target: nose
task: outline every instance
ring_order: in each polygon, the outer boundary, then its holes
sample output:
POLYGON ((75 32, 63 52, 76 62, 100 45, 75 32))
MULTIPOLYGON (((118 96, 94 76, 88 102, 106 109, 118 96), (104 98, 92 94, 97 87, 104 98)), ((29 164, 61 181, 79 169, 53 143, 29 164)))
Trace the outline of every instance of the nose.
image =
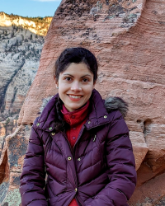
POLYGON ((78 81, 74 81, 71 86, 71 90, 74 91, 81 91, 82 90, 81 85, 78 81))

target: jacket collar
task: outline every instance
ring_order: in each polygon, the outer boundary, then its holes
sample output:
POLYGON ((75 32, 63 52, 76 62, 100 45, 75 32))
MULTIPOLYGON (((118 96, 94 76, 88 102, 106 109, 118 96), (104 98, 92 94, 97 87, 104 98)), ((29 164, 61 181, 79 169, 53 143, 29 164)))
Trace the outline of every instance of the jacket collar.
POLYGON ((69 112, 63 104, 63 106, 61 111, 63 115, 64 120, 71 126, 74 127, 72 126, 76 127, 75 126, 80 124, 85 121, 85 120, 88 116, 89 112, 89 105, 90 103, 88 99, 88 102, 82 107, 72 112, 69 112))
POLYGON ((59 97, 58 92, 56 95, 47 99, 44 99, 43 104, 41 107, 43 107, 40 110, 41 114, 39 118, 38 119, 38 123, 37 121, 36 126, 40 129, 51 132, 55 129, 55 120, 56 114, 55 103, 58 99, 59 97), (46 107, 45 105, 46 103, 46 107))
POLYGON ((89 117, 86 123, 85 124, 85 128, 86 126, 87 130, 91 129, 95 127, 100 126, 104 124, 106 124, 110 122, 110 120, 108 116, 108 112, 107 111, 104 104, 104 101, 98 91, 94 89, 92 93, 92 95, 90 99, 90 110, 91 112, 89 113, 89 117))
MULTIPOLYGON (((85 122, 85 127, 89 130, 98 126, 100 126, 108 123, 111 121, 109 117, 111 117, 107 114, 111 112, 111 111, 118 110, 122 113, 123 117, 125 117, 128 109, 128 105, 121 98, 115 97, 110 97, 108 98, 104 101, 98 91, 94 89, 91 96, 90 101, 89 112, 89 116, 86 123, 85 122)), ((35 125, 40 129, 51 132, 55 129, 55 119, 56 115, 55 102, 58 100, 59 96, 57 93, 56 95, 50 98, 44 99, 44 102, 42 106, 43 111, 38 119, 38 121, 35 125)))

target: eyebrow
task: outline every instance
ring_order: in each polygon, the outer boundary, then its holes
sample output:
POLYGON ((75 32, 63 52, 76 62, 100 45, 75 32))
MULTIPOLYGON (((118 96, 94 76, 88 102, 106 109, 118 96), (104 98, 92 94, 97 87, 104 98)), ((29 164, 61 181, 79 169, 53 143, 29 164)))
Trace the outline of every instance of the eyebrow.
MULTIPOLYGON (((81 78, 88 76, 91 77, 91 75, 89 74, 85 74, 87 75, 83 75, 81 78)), ((74 77, 73 75, 69 74, 62 74, 64 75, 68 75, 74 77)))

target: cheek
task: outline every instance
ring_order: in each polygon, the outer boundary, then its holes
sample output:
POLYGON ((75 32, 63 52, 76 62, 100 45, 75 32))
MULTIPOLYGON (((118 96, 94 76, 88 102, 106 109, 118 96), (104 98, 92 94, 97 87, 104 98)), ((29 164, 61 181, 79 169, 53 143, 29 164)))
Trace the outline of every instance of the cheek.
POLYGON ((68 85, 62 82, 59 82, 59 91, 63 92, 67 90, 68 89, 68 85))
POLYGON ((88 86, 87 89, 87 90, 89 93, 93 91, 94 87, 94 85, 92 84, 88 86))
POLYGON ((86 88, 85 92, 88 97, 90 97, 94 88, 93 86, 89 86, 91 87, 86 88))
POLYGON ((58 92, 61 99, 64 98, 65 95, 67 94, 68 88, 67 86, 63 84, 59 84, 59 87, 58 92))

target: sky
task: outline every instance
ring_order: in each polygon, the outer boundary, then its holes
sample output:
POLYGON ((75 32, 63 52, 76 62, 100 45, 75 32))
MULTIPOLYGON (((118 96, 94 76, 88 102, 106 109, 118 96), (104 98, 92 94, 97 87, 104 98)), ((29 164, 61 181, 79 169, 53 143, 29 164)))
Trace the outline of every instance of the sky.
POLYGON ((41 17, 50 16, 54 16, 54 14, 57 8, 60 4, 61 0, 0 0, 0 12, 4 12, 8 14, 12 14, 11 13, 16 15, 32 17, 36 17, 40 16, 41 17))

